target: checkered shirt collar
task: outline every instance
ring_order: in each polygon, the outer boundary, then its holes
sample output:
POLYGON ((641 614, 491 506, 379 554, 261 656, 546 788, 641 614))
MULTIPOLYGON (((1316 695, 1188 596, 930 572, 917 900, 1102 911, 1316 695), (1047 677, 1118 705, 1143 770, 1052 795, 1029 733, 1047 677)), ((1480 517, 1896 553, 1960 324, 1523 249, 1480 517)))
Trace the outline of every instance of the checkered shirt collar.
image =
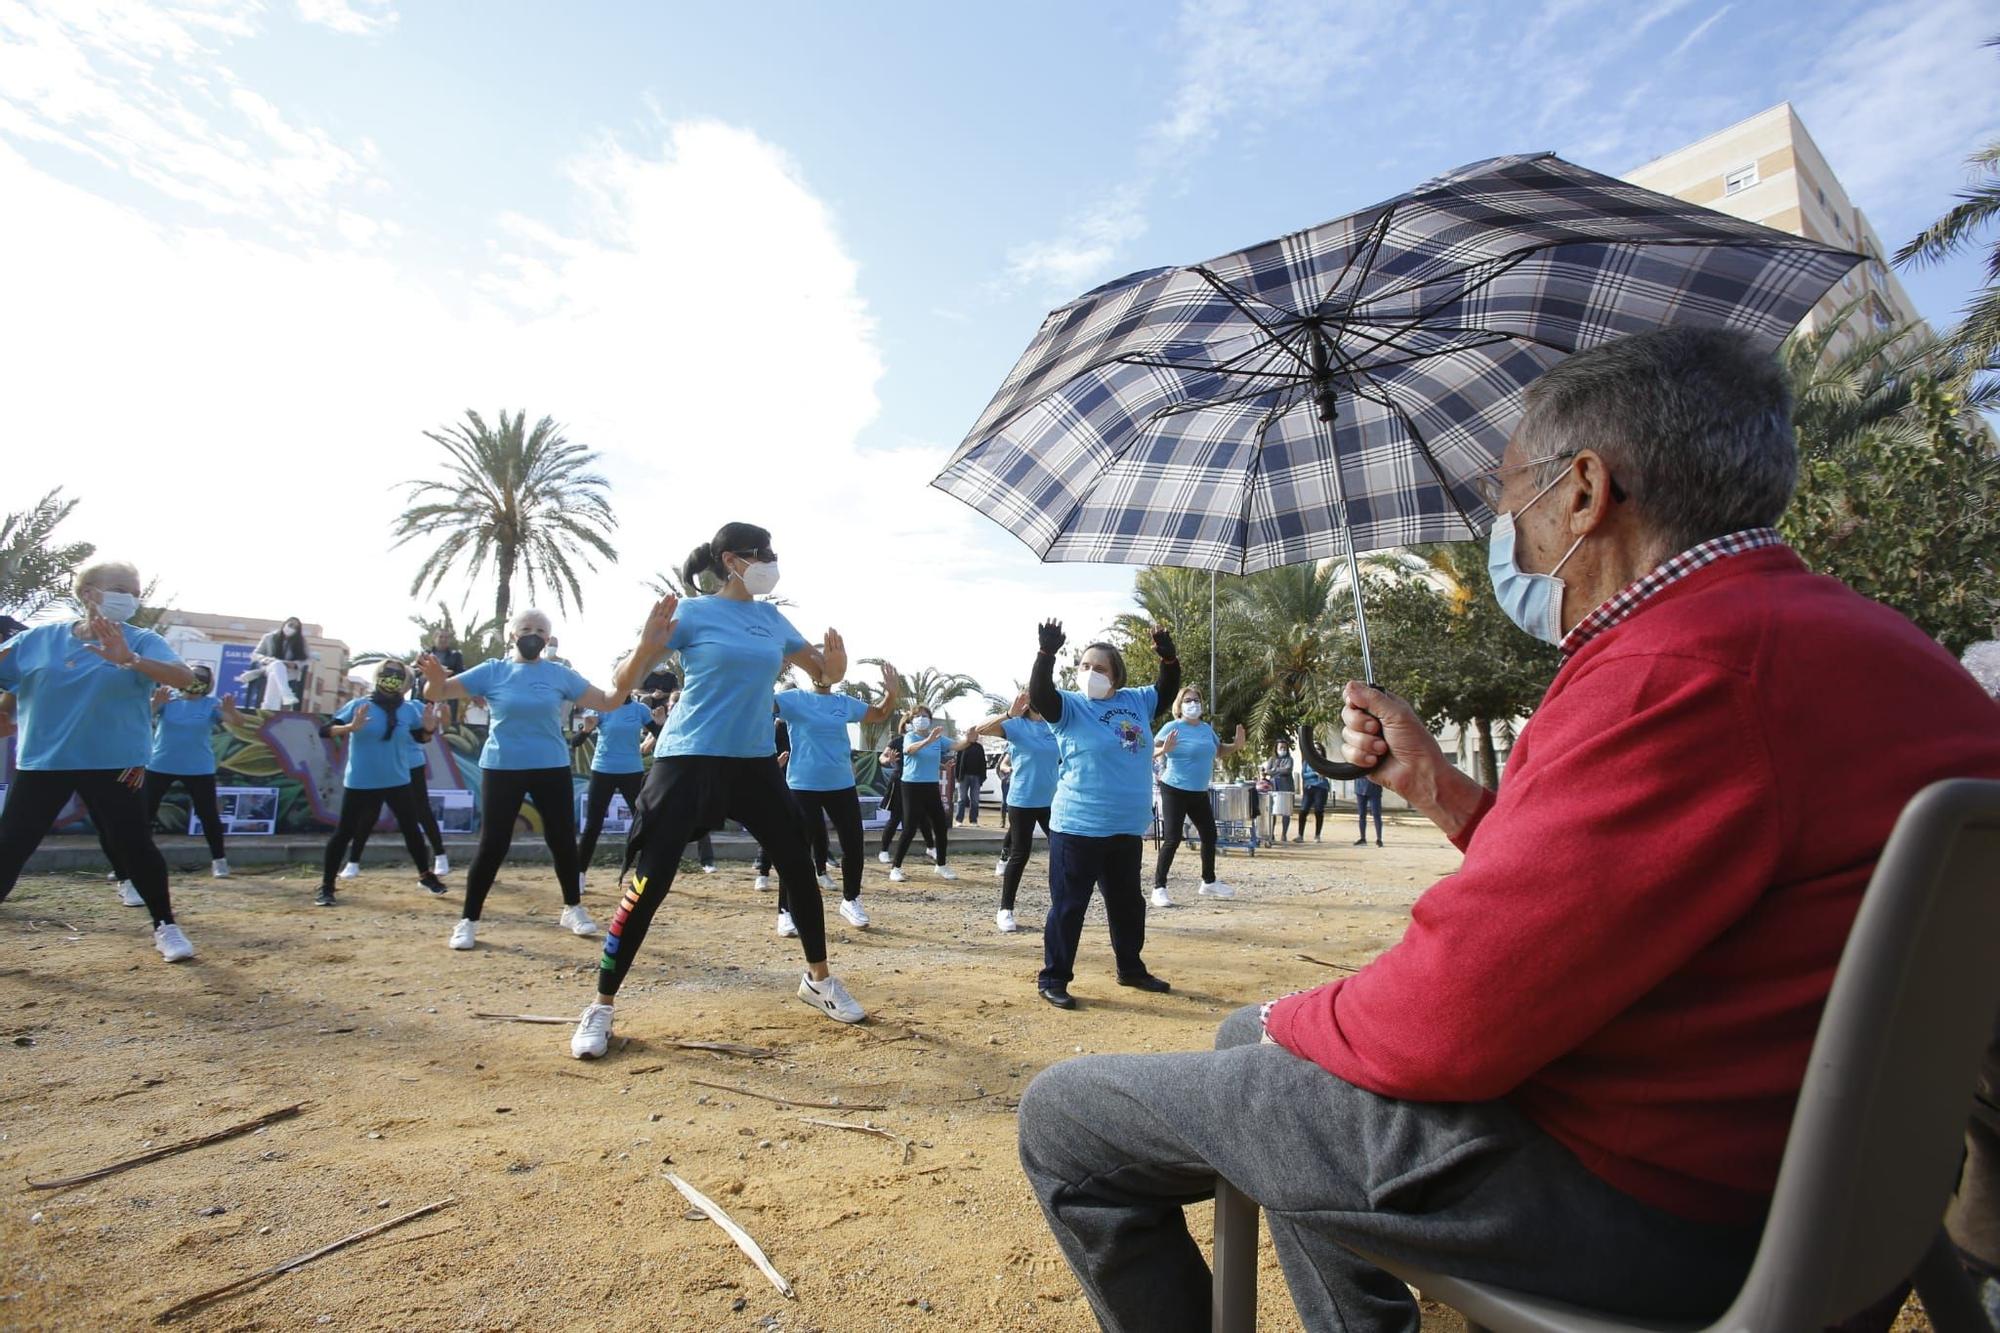
POLYGON ((1558 649, 1565 658, 1575 655, 1588 642, 1625 621, 1657 593, 1719 559, 1784 544, 1782 537, 1773 528, 1763 527, 1743 530, 1705 541, 1666 560, 1598 606, 1564 637, 1558 649))

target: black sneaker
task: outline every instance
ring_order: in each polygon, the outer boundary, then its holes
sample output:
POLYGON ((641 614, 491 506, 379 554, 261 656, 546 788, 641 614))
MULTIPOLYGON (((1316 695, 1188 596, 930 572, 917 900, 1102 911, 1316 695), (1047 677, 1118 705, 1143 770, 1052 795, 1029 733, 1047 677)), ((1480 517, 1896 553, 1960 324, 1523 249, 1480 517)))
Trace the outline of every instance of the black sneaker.
POLYGON ((1122 976, 1118 977, 1118 985, 1134 988, 1153 993, 1168 993, 1171 988, 1168 982, 1149 973, 1130 977, 1122 976))
POLYGON ((448 892, 448 888, 435 873, 426 873, 420 876, 420 884, 434 896, 442 896, 448 892))
POLYGON ((1077 1007, 1077 1003, 1064 986, 1056 985, 1043 985, 1038 988, 1041 998, 1051 1005, 1061 1009, 1072 1010, 1077 1007))
POLYGON ((334 888, 329 885, 322 885, 319 890, 314 900, 315 905, 323 907, 333 907, 336 903, 334 888))
POLYGON ((1367 842, 1366 836, 1356 839, 1352 845, 1359 846, 1365 846, 1367 842))
POLYGON ((1375 845, 1379 848, 1384 846, 1383 842, 1380 839, 1376 840, 1375 845))

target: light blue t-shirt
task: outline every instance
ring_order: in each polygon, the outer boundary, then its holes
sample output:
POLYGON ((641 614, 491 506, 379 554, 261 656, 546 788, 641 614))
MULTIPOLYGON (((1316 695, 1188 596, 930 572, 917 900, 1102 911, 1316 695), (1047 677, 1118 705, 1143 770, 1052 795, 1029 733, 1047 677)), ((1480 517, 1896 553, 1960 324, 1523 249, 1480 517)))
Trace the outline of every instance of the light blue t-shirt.
POLYGON ((1094 702, 1081 692, 1061 692, 1063 706, 1060 720, 1050 724, 1057 738, 1062 767, 1052 807, 1051 830, 1077 836, 1145 835, 1151 823, 1153 774, 1149 726, 1158 700, 1155 686, 1120 689, 1104 700, 1094 702))
MULTIPOLYGON (((23 770, 105 770, 148 766, 154 742, 150 699, 156 683, 139 672, 122 668, 100 658, 65 622, 36 627, 16 635, 0 653, 0 689, 17 694, 16 766, 23 770)), ((121 625, 126 644, 140 657, 164 663, 179 660, 161 636, 149 630, 121 625)))
POLYGON ((1009 744, 1009 753, 1013 771, 1007 802, 1010 807, 1034 809, 1050 807, 1057 789, 1059 757, 1057 739, 1047 722, 1025 717, 1007 719, 1002 725, 1002 731, 1009 744))
POLYGON ((904 782, 916 784, 929 783, 935 785, 940 781, 942 755, 950 740, 943 737, 921 749, 914 748, 928 737, 934 727, 906 733, 903 738, 904 765, 901 777, 904 782))
POLYGON ((151 771, 164 774, 190 776, 214 774, 217 765, 211 741, 214 726, 222 715, 221 702, 213 694, 191 699, 177 693, 163 705, 156 717, 152 751, 148 766, 151 771))
POLYGON ((789 728, 791 750, 786 772, 788 787, 803 791, 838 791, 856 786, 847 724, 861 719, 868 709, 866 701, 849 695, 792 689, 775 695, 778 712, 789 728))
POLYGON ((629 700, 625 704, 607 713, 594 714, 598 720, 596 749, 590 766, 593 773, 628 774, 642 772, 644 767, 639 748, 642 727, 651 718, 651 710, 644 704, 629 700))
POLYGON ((562 702, 575 700, 591 687, 585 678, 568 666, 547 660, 521 661, 494 658, 455 676, 469 694, 486 699, 490 714, 489 733, 480 757, 480 768, 510 770, 569 768, 569 749, 561 731, 562 702))
POLYGON ((413 701, 403 700, 398 705, 393 733, 385 733, 384 709, 371 698, 349 700, 332 718, 336 723, 349 724, 363 703, 369 706, 369 715, 363 725, 346 737, 347 747, 343 781, 347 788, 353 790, 376 790, 406 786, 410 781, 411 764, 406 762, 405 742, 412 730, 422 725, 423 709, 413 701))
POLYGON ((1176 747, 1166 755, 1161 780, 1164 784, 1186 792, 1205 792, 1209 789, 1219 740, 1209 723, 1175 719, 1162 726, 1154 738, 1156 744, 1164 741, 1170 735, 1177 735, 1176 747))
MULTIPOLYGON (((415 739, 414 728, 399 726, 396 734, 399 739, 406 775, 427 764, 422 744, 415 739)), ((423 704, 416 704, 422 712, 423 704)))
POLYGON ((655 747, 655 757, 688 755, 754 758, 775 755, 771 687, 787 658, 809 646, 776 606, 763 602, 734 600, 714 594, 680 601, 669 647, 680 652, 685 678, 681 700, 655 747))

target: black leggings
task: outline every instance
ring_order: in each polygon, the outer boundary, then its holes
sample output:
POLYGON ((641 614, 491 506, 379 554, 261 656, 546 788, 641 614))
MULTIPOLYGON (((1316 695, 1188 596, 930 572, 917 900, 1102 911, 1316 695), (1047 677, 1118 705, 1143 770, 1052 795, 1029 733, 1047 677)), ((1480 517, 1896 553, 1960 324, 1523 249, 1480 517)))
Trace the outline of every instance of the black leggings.
POLYGON ((935 849, 937 866, 947 865, 949 820, 944 807, 938 782, 906 783, 902 785, 902 827, 893 856, 892 865, 901 867, 914 834, 922 831, 927 846, 935 849))
POLYGON ((543 837, 550 851, 565 906, 580 903, 573 790, 569 768, 481 769, 481 829, 477 851, 466 878, 463 917, 478 922, 487 895, 511 847, 515 822, 524 799, 531 801, 541 816, 543 837))
POLYGON ((829 848, 826 833, 827 821, 832 823, 840 849, 844 900, 853 901, 860 896, 863 876, 864 842, 857 788, 849 787, 829 790, 796 790, 792 792, 812 847, 816 872, 826 874, 829 848))
MULTIPOLYGON (((896 835, 904 823, 903 783, 897 778, 891 781, 883 799, 881 808, 888 812, 888 822, 883 826, 880 850, 885 853, 891 852, 896 835)), ((926 848, 935 851, 935 844, 929 830, 919 830, 926 848)))
POLYGON ((1201 876, 1203 884, 1213 884, 1216 879, 1215 863, 1217 832, 1208 790, 1190 791, 1162 783, 1160 787, 1163 836, 1157 856, 1154 877, 1154 887, 1164 888, 1176 853, 1183 840, 1184 821, 1192 820, 1198 833, 1202 865, 1201 876))
MULTIPOLYGON (((442 835, 436 814, 429 801, 426 765, 418 765, 411 770, 411 778, 408 786, 413 798, 417 820, 429 842, 433 856, 442 856, 445 851, 442 835)), ((373 831, 374 821, 370 819, 354 836, 348 855, 350 861, 357 864, 361 862, 366 845, 373 831)))
POLYGON ((1018 888, 1031 853, 1034 828, 1038 822, 1046 836, 1050 832, 1050 807, 1005 807, 1008 827, 1002 843, 1005 865, 1003 869, 1001 907, 1011 911, 1015 905, 1018 888))
POLYGON ((1303 838, 1305 816, 1309 813, 1314 817, 1313 833, 1316 840, 1320 837, 1326 810, 1330 788, 1326 786, 1307 786, 1304 791, 1299 812, 1300 831, 1303 838))
POLYGON ((635 806, 644 781, 644 772, 606 773, 592 771, 588 790, 585 823, 577 849, 577 861, 580 868, 586 869, 591 865, 597 843, 614 795, 623 796, 629 809, 635 806))
POLYGON ((144 793, 149 831, 153 826, 164 797, 174 783, 180 783, 187 791, 193 811, 202 823, 204 836, 212 859, 222 859, 226 856, 223 825, 217 802, 215 776, 211 774, 191 775, 168 774, 149 770, 146 775, 144 793))
POLYGON ((80 797, 106 845, 117 853, 117 868, 143 898, 155 925, 173 922, 166 864, 151 835, 140 792, 121 782, 119 769, 73 769, 65 770, 16 770, 4 809, 0 809, 0 902, 8 898, 28 860, 73 795, 80 797))
POLYGON ((350 845, 364 831, 372 830, 385 803, 394 815, 410 856, 422 877, 429 877, 430 869, 426 859, 414 794, 409 784, 386 788, 348 788, 343 795, 338 824, 326 847, 323 865, 323 887, 331 891, 337 873, 349 854, 350 845))
POLYGON ((782 898, 791 912, 807 964, 822 963, 827 959, 823 904, 813 872, 809 847, 781 773, 772 759, 688 755, 660 758, 650 770, 636 806, 624 865, 632 872, 628 888, 607 930, 597 986, 600 995, 616 995, 644 939, 654 914, 669 891, 689 839, 734 818, 771 854, 780 877, 782 898))

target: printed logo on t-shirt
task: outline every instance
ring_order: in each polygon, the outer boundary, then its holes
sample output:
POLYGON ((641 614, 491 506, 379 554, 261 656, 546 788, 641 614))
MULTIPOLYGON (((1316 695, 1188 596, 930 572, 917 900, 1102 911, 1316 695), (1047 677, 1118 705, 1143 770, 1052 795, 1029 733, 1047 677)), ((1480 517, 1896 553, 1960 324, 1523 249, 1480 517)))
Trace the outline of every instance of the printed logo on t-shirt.
POLYGON ((751 636, 769 639, 775 637, 769 628, 761 624, 753 623, 747 623, 742 627, 744 633, 751 636))

